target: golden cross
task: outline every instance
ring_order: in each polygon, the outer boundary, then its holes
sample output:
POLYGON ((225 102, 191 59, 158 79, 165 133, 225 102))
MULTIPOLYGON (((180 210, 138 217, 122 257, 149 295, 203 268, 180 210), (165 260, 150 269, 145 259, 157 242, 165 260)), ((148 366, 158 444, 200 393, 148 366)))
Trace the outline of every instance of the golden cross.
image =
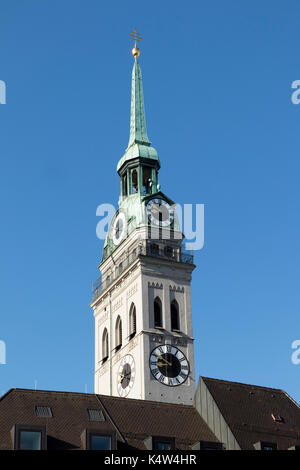
POLYGON ((136 43, 140 41, 142 38, 135 28, 130 34, 129 32, 129 36, 135 41, 135 46, 136 48, 136 43))

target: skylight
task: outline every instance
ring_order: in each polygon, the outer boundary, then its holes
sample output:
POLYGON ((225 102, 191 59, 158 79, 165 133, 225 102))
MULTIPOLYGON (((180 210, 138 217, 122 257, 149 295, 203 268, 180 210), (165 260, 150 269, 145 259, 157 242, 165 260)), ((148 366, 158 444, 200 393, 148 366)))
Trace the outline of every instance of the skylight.
POLYGON ((277 422, 284 422, 283 418, 278 414, 274 413, 271 414, 273 420, 277 422))
POLYGON ((102 411, 100 410, 91 409, 87 409, 88 414, 90 422, 91 421, 105 421, 105 418, 102 411))
POLYGON ((49 406, 35 406, 35 413, 37 417, 44 418, 51 418, 53 417, 52 410, 49 406))

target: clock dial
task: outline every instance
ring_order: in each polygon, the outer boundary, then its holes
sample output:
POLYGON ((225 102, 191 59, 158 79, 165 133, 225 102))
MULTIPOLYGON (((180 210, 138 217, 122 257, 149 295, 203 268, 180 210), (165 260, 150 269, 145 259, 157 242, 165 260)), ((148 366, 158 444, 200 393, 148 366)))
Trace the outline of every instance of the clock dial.
POLYGON ((135 373, 135 364, 134 359, 131 355, 127 354, 121 361, 118 371, 118 381, 117 386, 119 395, 122 397, 126 397, 132 388, 134 383, 135 373))
POLYGON ((111 237, 113 241, 114 244, 117 245, 123 240, 126 230, 126 217, 124 212, 119 212, 116 216, 113 222, 112 226, 111 237))
POLYGON ((174 209, 165 201, 162 199, 156 198, 150 200, 147 205, 146 209, 149 223, 156 225, 167 226, 171 225, 174 219, 174 209))
POLYGON ((187 378, 190 370, 189 363, 185 355, 175 346, 168 344, 156 347, 151 353, 150 356, 150 370, 153 377, 161 383, 168 386, 177 386, 183 384, 187 378))

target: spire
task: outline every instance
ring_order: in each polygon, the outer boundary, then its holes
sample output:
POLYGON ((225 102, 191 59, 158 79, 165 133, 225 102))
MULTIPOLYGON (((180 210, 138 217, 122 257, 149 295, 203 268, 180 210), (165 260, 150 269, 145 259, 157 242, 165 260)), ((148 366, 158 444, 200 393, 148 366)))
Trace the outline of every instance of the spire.
POLYGON ((147 145, 151 145, 147 135, 145 115, 143 92, 142 80, 142 76, 140 67, 138 63, 137 57, 135 57, 132 75, 131 109, 130 134, 128 148, 135 143, 140 144, 147 145))
POLYGON ((124 164, 130 160, 137 158, 144 158, 157 161, 158 169, 160 164, 156 150, 152 147, 147 135, 145 115, 143 92, 141 68, 138 63, 138 58, 140 54, 140 51, 136 44, 142 39, 135 29, 130 35, 135 43, 132 53, 134 57, 134 63, 132 73, 131 109, 130 128, 130 134, 128 146, 123 156, 119 161, 117 167, 117 171, 121 170, 124 164))
POLYGON ((140 54, 140 51, 137 44, 142 38, 136 30, 136 28, 129 35, 134 41, 134 47, 132 50, 132 54, 134 57, 134 64, 132 74, 131 110, 130 133, 128 148, 135 143, 150 145, 150 143, 147 135, 144 104, 142 80, 141 70, 138 63, 138 58, 140 54))

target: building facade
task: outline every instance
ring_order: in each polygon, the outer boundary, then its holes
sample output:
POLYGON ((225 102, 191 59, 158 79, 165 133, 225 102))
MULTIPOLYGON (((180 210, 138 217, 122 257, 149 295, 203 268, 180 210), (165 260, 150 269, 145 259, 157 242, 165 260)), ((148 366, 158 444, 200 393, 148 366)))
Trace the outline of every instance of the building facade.
POLYGON ((111 222, 105 242, 100 266, 101 278, 94 286, 92 304, 95 320, 95 393, 146 400, 152 400, 192 405, 194 399, 195 383, 191 301, 191 278, 194 267, 192 255, 185 252, 182 245, 184 236, 181 232, 173 201, 161 191, 159 180, 160 161, 147 136, 141 71, 138 61, 139 50, 135 47, 132 78, 130 133, 129 144, 117 167, 120 180, 120 190, 119 207, 111 222))

